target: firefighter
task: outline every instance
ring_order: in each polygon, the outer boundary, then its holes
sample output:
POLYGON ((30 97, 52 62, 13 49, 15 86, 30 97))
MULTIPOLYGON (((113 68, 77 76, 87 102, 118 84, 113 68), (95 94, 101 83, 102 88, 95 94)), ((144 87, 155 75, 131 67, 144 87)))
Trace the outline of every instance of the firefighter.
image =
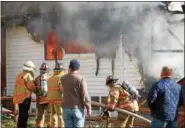
MULTIPOLYGON (((107 105, 109 111, 114 111, 115 106, 116 107, 121 109, 125 109, 129 111, 134 112, 138 111, 138 104, 137 104, 131 100, 131 95, 119 84, 117 82, 118 79, 113 78, 113 76, 109 75, 106 79, 106 85, 107 85, 109 89, 109 93, 107 105)), ((120 113, 119 112, 117 118, 120 122, 118 127, 124 128, 128 128, 133 127, 134 119, 134 117, 120 113)))
POLYGON ((63 92, 62 94, 63 89, 62 87, 60 78, 64 75, 64 71, 63 64, 61 63, 57 63, 54 69, 54 73, 48 80, 48 95, 47 95, 49 103, 49 107, 51 126, 52 128, 55 127, 59 128, 64 127, 63 115, 62 102, 62 96, 63 92), (56 124, 53 120, 53 119, 55 115, 56 113, 58 123, 58 127, 56 124))
POLYGON ((37 113, 36 126, 37 128, 44 127, 44 119, 48 128, 49 126, 50 128, 50 119, 48 114, 49 112, 49 108, 47 96, 47 83, 44 85, 43 86, 44 82, 47 82, 47 80, 49 77, 49 67, 47 63, 42 63, 40 67, 40 75, 37 77, 36 77, 35 81, 36 85, 39 89, 38 93, 37 94, 37 105, 36 103, 37 107, 37 113), (44 116, 45 115, 44 112, 47 111, 45 118, 44 116))
POLYGON ((15 115, 18 115, 17 127, 20 128, 25 128, 27 127, 27 123, 29 115, 28 112, 30 108, 31 100, 31 94, 32 92, 36 93, 38 90, 36 86, 35 87, 34 78, 34 74, 35 66, 33 62, 32 61, 28 61, 24 64, 23 65, 23 71, 20 72, 17 76, 15 82, 15 86, 13 94, 13 102, 15 105, 15 115))

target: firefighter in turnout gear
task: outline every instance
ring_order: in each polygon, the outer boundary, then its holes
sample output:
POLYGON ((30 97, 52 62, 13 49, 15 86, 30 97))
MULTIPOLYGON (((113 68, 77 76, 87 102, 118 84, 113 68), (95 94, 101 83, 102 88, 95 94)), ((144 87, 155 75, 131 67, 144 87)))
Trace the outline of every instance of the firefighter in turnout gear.
POLYGON ((52 128, 55 127, 60 128, 64 127, 63 115, 62 102, 63 89, 61 84, 61 80, 60 80, 63 75, 64 75, 64 71, 63 64, 61 63, 57 63, 54 69, 54 73, 48 80, 48 93, 47 95, 49 103, 49 109, 51 125, 52 128), (56 124, 53 120, 55 113, 57 117, 58 125, 56 125, 56 124))
POLYGON ((34 79, 34 75, 33 71, 35 70, 35 66, 33 62, 31 61, 27 61, 23 66, 23 71, 18 74, 15 81, 15 86, 13 94, 13 102, 15 105, 15 110, 14 110, 16 115, 18 115, 17 127, 20 128, 25 128, 27 127, 27 123, 29 115, 28 113, 30 108, 31 100, 31 96, 32 92, 36 93, 38 90, 36 86, 35 85, 34 79))
POLYGON ((36 77, 35 81, 36 85, 39 89, 38 93, 36 94, 37 96, 37 105, 36 103, 37 107, 37 112, 36 127, 39 128, 44 127, 44 119, 47 126, 48 127, 50 127, 50 119, 48 113, 49 115, 49 108, 47 96, 47 80, 49 77, 49 67, 47 63, 42 63, 42 65, 40 67, 40 75, 37 77, 36 77), (44 112, 46 111, 47 113, 44 112))
MULTIPOLYGON (((107 105, 109 111, 114 111, 115 106, 116 107, 121 109, 125 109, 129 111, 134 112, 138 111, 139 107, 138 108, 138 103, 133 102, 130 94, 125 90, 124 89, 120 84, 116 83, 118 79, 113 78, 113 76, 109 75, 106 79, 106 84, 109 88, 109 93, 107 105)), ((134 121, 134 117, 120 113, 119 112, 117 118, 120 122, 117 127, 126 128, 128 128, 133 127, 134 121)))

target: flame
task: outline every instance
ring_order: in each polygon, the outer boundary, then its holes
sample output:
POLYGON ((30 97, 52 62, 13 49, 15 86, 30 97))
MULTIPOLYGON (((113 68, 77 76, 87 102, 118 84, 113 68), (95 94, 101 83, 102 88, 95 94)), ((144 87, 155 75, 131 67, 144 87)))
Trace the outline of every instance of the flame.
POLYGON ((55 54, 57 51, 57 59, 62 59, 65 53, 63 52, 65 51, 67 53, 79 53, 77 54, 84 53, 94 53, 95 49, 94 51, 94 46, 90 43, 87 42, 82 44, 77 41, 73 40, 66 42, 64 46, 64 50, 63 49, 60 45, 60 43, 57 37, 56 33, 52 32, 51 31, 48 35, 47 42, 47 47, 46 47, 47 49, 46 54, 47 52, 46 59, 50 60, 54 60, 55 58, 55 54))
POLYGON ((56 34, 53 32, 52 32, 48 34, 47 45, 47 50, 46 54, 47 52, 46 59, 50 60, 54 60, 55 58, 55 54, 57 51, 57 59, 62 59, 64 54, 63 50, 62 49, 59 45, 60 44, 56 34))
POLYGON ((64 48, 66 53, 80 53, 78 54, 83 53, 94 53, 95 49, 94 51, 94 47, 91 43, 85 42, 87 43, 80 44, 78 41, 72 40, 70 41, 69 41, 65 44, 64 48))

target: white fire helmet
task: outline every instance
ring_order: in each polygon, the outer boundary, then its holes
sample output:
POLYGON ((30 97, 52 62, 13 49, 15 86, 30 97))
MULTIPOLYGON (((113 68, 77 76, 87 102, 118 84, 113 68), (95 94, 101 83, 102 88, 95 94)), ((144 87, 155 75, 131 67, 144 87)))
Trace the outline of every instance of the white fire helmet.
POLYGON ((34 71, 36 68, 34 63, 32 62, 34 61, 27 61, 27 62, 23 64, 23 70, 30 71, 34 71))

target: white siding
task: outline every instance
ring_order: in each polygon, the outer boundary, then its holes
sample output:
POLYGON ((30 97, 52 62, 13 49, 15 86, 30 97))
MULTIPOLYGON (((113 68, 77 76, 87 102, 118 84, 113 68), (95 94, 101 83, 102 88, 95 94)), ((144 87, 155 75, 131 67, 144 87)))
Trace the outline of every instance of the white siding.
MULTIPOLYGON (((0 66, 1 64, 1 51, 0 53, 0 66)), ((1 74, 0 75, 0 84, 1 82, 1 74)), ((0 50, 1 48, 1 43, 0 45, 0 50)), ((0 67, 0 71, 1 73, 1 68, 0 67)), ((1 84, 1 86, 2 86, 2 85, 1 84)), ((2 88, 1 87, 1 89, 2 89, 2 88)))
MULTIPOLYGON (((33 41, 26 31, 27 30, 23 27, 19 27, 15 29, 14 30, 14 31, 7 30, 7 93, 8 95, 12 95, 15 77, 22 69, 22 64, 26 62, 28 60, 33 60, 37 68, 38 69, 40 65, 44 61, 48 63, 52 70, 54 67, 54 61, 45 61, 44 58, 44 45, 33 41)), ((80 60, 81 64, 81 74, 87 79, 88 87, 88 88, 90 95, 103 96, 108 94, 107 89, 105 85, 105 79, 107 75, 111 74, 111 61, 108 59, 102 59, 100 63, 101 63, 99 74, 98 76, 95 76, 96 67, 95 54, 67 54, 62 61, 63 62, 66 69, 67 69, 70 60, 74 58, 76 58, 80 60)), ((129 62, 129 57, 125 54, 123 58, 119 50, 117 54, 116 62, 115 65, 116 65, 115 74, 116 77, 121 77, 120 80, 124 78, 134 84, 138 88, 142 87, 139 82, 141 78, 136 65, 136 61, 135 59, 131 62, 129 62)), ((39 70, 36 71, 36 77, 39 73, 39 70)))

